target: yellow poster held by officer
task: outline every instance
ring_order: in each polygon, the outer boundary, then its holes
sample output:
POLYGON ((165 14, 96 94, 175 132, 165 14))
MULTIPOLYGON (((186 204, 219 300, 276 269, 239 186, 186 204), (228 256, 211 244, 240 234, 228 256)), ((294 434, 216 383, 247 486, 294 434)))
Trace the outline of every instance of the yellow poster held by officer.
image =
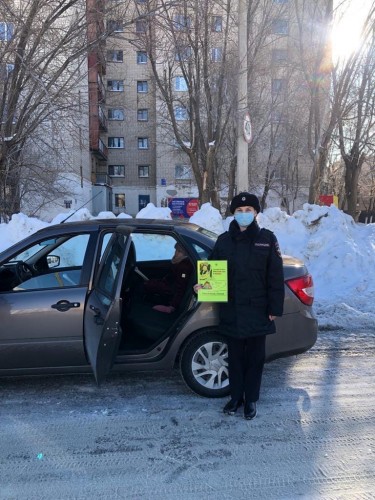
POLYGON ((197 268, 198 284, 202 287, 198 291, 198 301, 203 302, 228 302, 228 291, 227 260, 212 260, 210 261, 197 261, 197 268))

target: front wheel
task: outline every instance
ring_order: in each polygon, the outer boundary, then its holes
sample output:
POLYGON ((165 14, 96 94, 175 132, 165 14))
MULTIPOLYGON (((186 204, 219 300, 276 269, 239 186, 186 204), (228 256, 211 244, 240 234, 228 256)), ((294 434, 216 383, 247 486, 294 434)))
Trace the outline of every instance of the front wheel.
POLYGON ((183 379, 190 389, 201 396, 214 398, 227 396, 229 392, 228 357, 228 352, 227 345, 223 336, 211 330, 204 330, 190 339, 184 347, 180 359, 180 368, 183 379))

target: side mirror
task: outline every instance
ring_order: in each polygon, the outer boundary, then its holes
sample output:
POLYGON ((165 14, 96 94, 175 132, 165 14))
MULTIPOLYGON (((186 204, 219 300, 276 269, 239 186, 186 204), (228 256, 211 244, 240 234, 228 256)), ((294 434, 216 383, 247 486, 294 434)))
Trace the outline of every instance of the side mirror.
POLYGON ((49 268, 54 268, 59 266, 60 264, 60 257, 55 255, 48 255, 47 258, 47 263, 49 268))

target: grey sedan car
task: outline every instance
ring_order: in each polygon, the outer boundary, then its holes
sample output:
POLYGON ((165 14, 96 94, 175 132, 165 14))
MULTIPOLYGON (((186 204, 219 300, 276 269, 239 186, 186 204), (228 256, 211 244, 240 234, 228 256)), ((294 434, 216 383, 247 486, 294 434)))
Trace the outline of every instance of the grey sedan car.
MULTIPOLYGON (((164 276, 169 270, 177 242, 184 248, 195 270, 197 261, 207 259, 216 239, 216 235, 196 225, 180 221, 170 221, 131 219, 109 219, 61 224, 45 228, 28 237, 0 254, 0 375, 5 376, 51 373, 78 373, 92 370, 98 383, 102 382, 111 370, 167 370, 179 365, 183 379, 194 392, 206 397, 224 397, 229 391, 226 342, 218 331, 218 316, 217 303, 198 302, 192 287, 197 280, 196 271, 191 275, 180 305, 172 314, 156 313, 140 293, 143 281, 164 276)), ((317 322, 312 311, 313 283, 304 263, 291 257, 284 257, 285 293, 284 315, 277 319, 277 334, 267 337, 267 360, 304 352, 314 345, 317 337, 317 322)))

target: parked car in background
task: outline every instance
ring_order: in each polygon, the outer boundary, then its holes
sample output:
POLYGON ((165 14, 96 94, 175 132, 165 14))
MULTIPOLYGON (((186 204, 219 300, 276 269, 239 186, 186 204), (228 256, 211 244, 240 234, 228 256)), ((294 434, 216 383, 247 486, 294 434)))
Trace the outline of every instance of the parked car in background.
MULTIPOLYGON (((106 219, 61 224, 47 227, 33 234, 0 254, 0 376, 52 373, 77 373, 92 370, 98 383, 102 382, 111 370, 167 370, 179 365, 183 379, 194 392, 206 397, 224 397, 229 391, 226 342, 218 331, 218 309, 215 303, 198 303, 192 288, 197 279, 196 272, 192 273, 181 304, 173 314, 156 313, 142 295, 142 281, 152 278, 161 278, 169 270, 176 243, 183 246, 195 269, 197 260, 207 259, 218 235, 193 224, 180 221, 170 221, 131 219, 106 219)), ((317 337, 317 322, 312 311, 313 295, 313 282, 303 262, 291 257, 284 257, 285 287, 284 315, 277 319, 277 334, 267 337, 267 360, 304 352, 313 346, 317 337)))

